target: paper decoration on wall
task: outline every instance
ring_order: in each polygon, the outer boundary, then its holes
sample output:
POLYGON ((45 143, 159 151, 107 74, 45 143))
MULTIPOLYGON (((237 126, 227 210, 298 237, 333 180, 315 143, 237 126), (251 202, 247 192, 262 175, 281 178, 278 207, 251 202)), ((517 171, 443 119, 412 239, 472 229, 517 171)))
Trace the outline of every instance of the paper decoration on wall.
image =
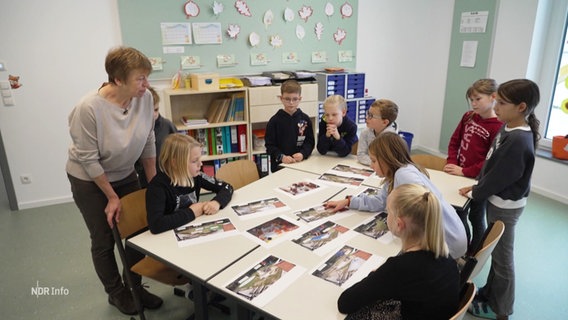
POLYGON ((186 15, 186 18, 195 17, 196 17, 199 15, 200 11, 199 6, 192 0, 188 1, 184 4, 184 11, 186 15))
POLYGON ((344 29, 338 28, 336 32, 336 33, 333 34, 333 37, 336 43, 338 43, 340 46, 342 42, 346 37, 346 32, 344 29))
POLYGON ((353 59, 353 52, 350 50, 339 50, 338 53, 338 62, 351 62, 353 59))
POLYGON ((274 14, 273 14, 272 10, 267 10, 264 15, 263 19, 263 23, 264 23, 266 30, 272 23, 274 18, 274 14))
POLYGON ((296 35, 298 39, 302 40, 305 36, 305 30, 303 26, 299 25, 297 25, 296 30, 296 35))
POLYGON ((351 17, 353 13, 353 9, 351 5, 347 2, 346 2, 341 6, 340 10, 342 15, 342 18, 349 18, 351 17))
POLYGON ((235 39, 236 39, 238 35, 240 32, 240 26, 235 24, 229 24, 227 29, 227 33, 230 38, 235 39))
POLYGON ((325 6, 324 11, 328 18, 332 16, 334 13, 334 6, 329 1, 325 6))
POLYGON ((9 82, 10 84, 10 88, 12 89, 16 89, 20 88, 23 84, 19 83, 20 77, 20 76, 11 75, 11 73, 8 77, 9 82))
POLYGON ((200 61, 200 57, 198 56, 182 56, 180 57, 181 61, 181 65, 182 69, 196 69, 201 67, 200 61))
POLYGON ((249 42, 252 47, 256 47, 260 42, 260 36, 255 32, 251 32, 249 36, 249 42))
POLYGON ((207 22, 202 23, 192 23, 193 34, 194 38, 194 42, 197 44, 222 44, 222 34, 223 32, 221 28, 221 23, 207 22))
POLYGON ((283 53, 282 54, 282 63, 297 63, 300 61, 296 52, 285 52, 283 53))
POLYGON ((215 1, 213 3, 212 9, 213 7, 213 12, 215 16, 218 16, 223 12, 224 8, 223 4, 219 2, 215 1))
POLYGON ((250 9, 247 4, 246 1, 242 0, 239 0, 235 2, 235 7, 240 14, 249 17, 253 16, 252 15, 250 11, 250 9))
POLYGON ((311 57, 312 63, 323 63, 327 62, 327 53, 324 51, 316 51, 312 52, 312 59, 311 57))
POLYGON ((283 45, 283 41, 280 37, 279 35, 275 35, 270 37, 270 45, 275 48, 278 48, 282 46, 283 45))
POLYGON ((321 22, 317 22, 315 26, 315 30, 316 38, 319 40, 321 40, 324 29, 323 24, 321 22))
POLYGON ((217 63, 218 67, 230 67, 234 66, 238 64, 236 61, 235 56, 234 54, 219 54, 221 55, 217 55, 217 63))
POLYGON ((150 61, 152 66, 152 70, 155 71, 159 71, 163 70, 163 62, 161 57, 148 57, 148 58, 150 61))
POLYGON ((184 45, 192 43, 191 32, 191 23, 160 23, 160 27, 162 40, 162 45, 175 45, 179 44, 184 45))
POLYGON ((286 22, 290 22, 294 20, 295 15, 293 10, 289 8, 286 8, 284 12, 284 19, 286 22))
POLYGON ((311 15, 312 17, 313 11, 313 10, 310 6, 306 6, 304 5, 298 12, 301 19, 303 19, 306 23, 311 15))
POLYGON ((250 54, 251 60, 251 65, 267 65, 269 61, 267 57, 264 53, 252 53, 250 54))

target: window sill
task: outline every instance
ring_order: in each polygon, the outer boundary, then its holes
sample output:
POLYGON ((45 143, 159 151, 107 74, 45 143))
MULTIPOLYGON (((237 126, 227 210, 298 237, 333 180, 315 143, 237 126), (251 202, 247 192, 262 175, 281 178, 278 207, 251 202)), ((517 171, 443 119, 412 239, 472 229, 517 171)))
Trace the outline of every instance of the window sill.
POLYGON ((536 156, 545 159, 562 164, 564 164, 568 165, 568 160, 564 160, 558 159, 553 157, 550 149, 538 148, 536 151, 536 156))

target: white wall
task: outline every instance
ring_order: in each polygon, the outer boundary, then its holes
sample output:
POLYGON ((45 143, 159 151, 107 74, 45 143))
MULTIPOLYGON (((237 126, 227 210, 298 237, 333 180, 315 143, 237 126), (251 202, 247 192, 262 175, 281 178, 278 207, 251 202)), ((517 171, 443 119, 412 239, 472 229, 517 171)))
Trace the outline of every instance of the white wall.
MULTIPOLYGON (((0 79, 6 79, 9 73, 21 76, 22 87, 14 91, 16 107, 3 107, 0 102, 0 124, 19 207, 28 208, 72 200, 64 169, 69 141, 66 117, 74 105, 85 93, 96 88, 105 80, 104 61, 108 49, 121 43, 116 0, 85 1, 59 0, 44 1, 20 0, 4 4, 0 14, 0 29, 9 31, 0 34, 0 60, 7 62, 8 72, 0 72, 0 79), (21 185, 20 174, 32 174, 33 182, 28 185, 21 185)), ((429 150, 437 151, 442 113, 454 0, 359 0, 359 13, 357 63, 358 71, 366 72, 369 93, 376 97, 392 99, 401 107, 399 122, 401 129, 415 133, 414 145, 429 150)), ((492 61, 490 75, 499 80, 523 76, 526 70, 536 0, 501 0, 492 61)), ((553 177, 568 176, 568 167, 538 158, 533 181, 534 189, 566 202, 568 198, 553 190, 567 190, 565 181, 553 177)))
POLYGON ((70 190, 64 169, 67 156, 67 148, 70 141, 67 123, 67 116, 76 102, 87 92, 95 89, 105 80, 104 61, 108 49, 121 43, 116 1, 112 0, 86 1, 63 0, 45 1, 22 0, 3 3, 0 13, 0 42, 0 59, 6 62, 9 71, 0 73, 0 78, 4 81, 11 74, 19 75, 22 87, 13 91, 16 103, 14 107, 4 107, 0 101, 0 124, 18 203, 20 208, 34 207, 71 200, 70 190), (20 183, 20 174, 32 174, 32 183, 24 185, 20 183))
POLYGON ((400 130, 415 133, 413 145, 421 145, 429 149, 433 147, 437 150, 441 126, 449 51, 454 0, 439 0, 419 1, 359 0, 357 59, 357 71, 366 72, 366 80, 369 94, 377 98, 385 98, 396 102, 400 109, 398 120, 400 130))
MULTIPOLYGON (((539 83, 537 71, 528 69, 529 63, 531 44, 533 40, 533 31, 535 26, 536 12, 539 0, 500 0, 499 5, 499 18, 497 22, 489 76, 501 82, 516 78, 528 77, 539 83)), ((568 188, 568 166, 557 162, 537 157, 532 179, 532 190, 549 197, 568 204, 568 196, 566 192, 568 188)), ((547 107, 548 101, 541 99, 540 109, 547 107)), ((545 119, 541 118, 541 125, 544 125, 545 119)), ((541 91, 546 90, 545 86, 541 87, 541 91)))

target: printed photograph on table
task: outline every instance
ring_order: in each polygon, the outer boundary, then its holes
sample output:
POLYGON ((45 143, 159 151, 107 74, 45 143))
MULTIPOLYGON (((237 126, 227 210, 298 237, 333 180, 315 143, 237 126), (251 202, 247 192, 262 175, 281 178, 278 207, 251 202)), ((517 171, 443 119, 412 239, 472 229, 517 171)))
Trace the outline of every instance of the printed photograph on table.
POLYGON ((370 237, 374 239, 378 239, 384 235, 389 231, 387 224, 387 212, 380 212, 380 213, 371 218, 366 220, 360 225, 354 229, 356 231, 360 233, 370 237))
POLYGON ((357 194, 357 195, 361 195, 363 194, 368 196, 372 196, 377 195, 380 189, 381 188, 375 188, 369 187, 357 194))
POLYGON ((239 217, 244 218, 249 218, 257 216, 260 214, 270 214, 287 210, 290 208, 286 204, 279 199, 275 197, 269 198, 242 204, 235 205, 231 207, 239 217))
POLYGON ((347 165, 339 164, 337 165, 330 170, 333 171, 354 175, 359 177, 366 178, 372 176, 374 173, 373 169, 363 168, 354 167, 347 165))
POLYGON ((287 287, 301 276, 305 272, 305 268, 295 265, 295 264, 272 255, 270 255, 252 267, 247 271, 228 284, 226 288, 234 294, 249 301, 257 306, 262 307, 280 293, 287 287))
POLYGON ((314 252, 319 255, 322 255, 332 250, 334 246, 333 245, 341 242, 339 240, 346 241, 351 237, 347 237, 349 229, 331 221, 327 221, 304 233, 300 236, 292 240, 294 242, 305 248, 314 252))
POLYGON ((353 188, 360 186, 364 180, 363 178, 352 177, 334 174, 332 173, 324 173, 317 179, 324 181, 328 183, 336 184, 348 187, 353 188))
POLYGON ((359 281, 371 271, 377 268, 384 260, 384 259, 370 253, 345 245, 336 252, 314 271, 311 274, 315 276, 341 287, 346 288, 359 281))
POLYGON ((293 234, 293 231, 297 230, 300 227, 291 221, 284 217, 276 217, 257 226, 247 230, 247 235, 249 235, 258 242, 265 247, 272 246, 283 241, 293 234))
POLYGON ((179 227, 173 230, 179 246, 185 246, 202 243, 208 241, 210 241, 233 235, 239 234, 234 225, 229 218, 220 219, 204 222, 197 224, 194 223, 179 227))
POLYGON ((327 187, 314 181, 305 180, 305 181, 296 182, 289 185, 276 188, 276 190, 289 196, 295 198, 299 198, 315 193, 327 187))
POLYGON ((325 208, 324 205, 318 205, 310 208, 294 212, 294 213, 298 218, 298 220, 302 220, 309 223, 314 221, 333 216, 342 212, 348 211, 348 208, 344 208, 338 212, 334 212, 330 209, 325 208))

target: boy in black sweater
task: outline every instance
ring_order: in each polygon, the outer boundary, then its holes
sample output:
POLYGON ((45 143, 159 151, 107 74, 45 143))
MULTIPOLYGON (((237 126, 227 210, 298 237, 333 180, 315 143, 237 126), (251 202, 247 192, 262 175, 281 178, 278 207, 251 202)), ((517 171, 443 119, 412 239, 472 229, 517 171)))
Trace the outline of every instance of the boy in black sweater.
POLYGON ((296 80, 288 80, 281 85, 281 94, 280 98, 283 104, 283 109, 280 109, 269 121, 266 128, 265 143, 266 148, 271 160, 271 168, 272 172, 279 170, 279 164, 284 163, 288 164, 302 161, 308 158, 311 154, 314 148, 315 143, 313 127, 309 116, 302 112, 298 107, 301 100, 301 86, 296 80))

